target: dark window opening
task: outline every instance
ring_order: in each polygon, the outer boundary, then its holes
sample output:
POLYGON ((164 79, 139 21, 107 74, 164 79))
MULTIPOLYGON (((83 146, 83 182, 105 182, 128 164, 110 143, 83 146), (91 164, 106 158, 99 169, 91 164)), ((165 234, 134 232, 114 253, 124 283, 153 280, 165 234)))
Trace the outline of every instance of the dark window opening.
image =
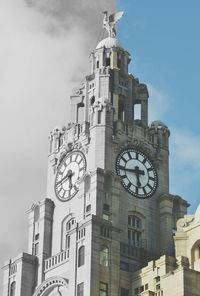
POLYGON ((68 235, 66 235, 65 240, 65 247, 67 250, 70 246, 70 236, 68 235))
POLYGON ((109 66, 110 66, 110 58, 107 57, 106 60, 106 67, 109 66))
POLYGON ((90 105, 92 106, 94 104, 95 100, 95 96, 92 96, 90 100, 90 105))
POLYGON ((15 280, 14 283, 13 281, 10 287, 10 296, 15 296, 16 284, 15 280))
POLYGON ((121 288, 121 295, 119 296, 129 296, 129 290, 125 288, 121 288))
POLYGON ((109 212, 110 208, 111 207, 107 204, 104 204, 103 207, 103 211, 109 212))
POLYGON ((86 211, 87 213, 91 211, 91 204, 90 204, 86 207, 86 211))
POLYGON ((96 66, 98 69, 99 67, 99 61, 97 61, 96 66))
POLYGON ((39 242, 37 242, 36 244, 35 242, 34 249, 34 255, 38 255, 39 251, 39 242))
POLYGON ((119 57, 117 60, 117 67, 120 68, 121 66, 121 59, 119 57))
POLYGON ((108 296, 108 284, 106 283, 100 282, 100 294, 98 295, 103 296, 108 296))
POLYGON ((78 255, 78 267, 82 266, 83 264, 84 266, 85 256, 85 248, 86 247, 82 246, 79 248, 78 255))
POLYGON ((118 103, 118 119, 124 121, 124 103, 122 99, 120 99, 118 103))
POLYGON ((84 296, 84 283, 83 282, 79 284, 77 286, 77 296, 84 296))
POLYGON ((101 122, 101 111, 98 111, 98 124, 102 123, 101 122))

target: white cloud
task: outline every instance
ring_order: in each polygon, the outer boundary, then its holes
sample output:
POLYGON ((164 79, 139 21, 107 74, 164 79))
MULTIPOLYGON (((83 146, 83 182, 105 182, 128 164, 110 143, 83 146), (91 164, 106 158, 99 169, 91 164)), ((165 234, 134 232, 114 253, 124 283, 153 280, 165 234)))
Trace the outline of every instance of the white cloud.
POLYGON ((161 89, 149 83, 147 83, 147 85, 149 93, 149 122, 151 122, 155 120, 163 120, 161 119, 165 116, 169 109, 170 103, 170 97, 161 89))
POLYGON ((176 165, 187 166, 188 168, 191 167, 195 169, 200 169, 200 135, 192 133, 191 131, 174 128, 170 131, 172 131, 171 142, 172 155, 173 161, 176 165))
POLYGON ((188 130, 184 130, 179 128, 171 128, 170 147, 170 174, 171 192, 180 195, 192 204, 192 206, 189 210, 189 212, 194 213, 195 210, 200 201, 200 156, 199 152, 200 146, 200 135, 192 132, 188 130), (199 194, 196 193, 199 192, 199 194))

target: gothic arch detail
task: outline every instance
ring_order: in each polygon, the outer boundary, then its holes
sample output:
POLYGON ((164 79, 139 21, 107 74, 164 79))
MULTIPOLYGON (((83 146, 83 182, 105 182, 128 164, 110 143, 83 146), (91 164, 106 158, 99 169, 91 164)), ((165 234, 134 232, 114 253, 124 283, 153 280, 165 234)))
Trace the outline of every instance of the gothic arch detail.
MULTIPOLYGON (((66 293, 68 289, 68 284, 69 284, 68 280, 61 277, 52 277, 46 280, 38 287, 33 295, 34 296, 47 296, 51 293, 54 288, 58 287, 64 287, 66 289, 66 293)), ((60 295, 62 295, 61 292, 60 295)))

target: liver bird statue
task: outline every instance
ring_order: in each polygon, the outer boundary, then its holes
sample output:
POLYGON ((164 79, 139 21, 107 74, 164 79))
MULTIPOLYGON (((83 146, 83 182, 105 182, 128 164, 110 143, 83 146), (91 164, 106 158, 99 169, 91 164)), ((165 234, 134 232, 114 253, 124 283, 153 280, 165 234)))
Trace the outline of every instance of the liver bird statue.
POLYGON ((106 11, 103 12, 104 16, 103 23, 103 29, 104 27, 107 31, 109 35, 109 37, 116 37, 116 31, 115 27, 116 23, 120 20, 124 13, 123 11, 120 11, 116 13, 112 14, 109 16, 108 17, 108 12, 106 11))

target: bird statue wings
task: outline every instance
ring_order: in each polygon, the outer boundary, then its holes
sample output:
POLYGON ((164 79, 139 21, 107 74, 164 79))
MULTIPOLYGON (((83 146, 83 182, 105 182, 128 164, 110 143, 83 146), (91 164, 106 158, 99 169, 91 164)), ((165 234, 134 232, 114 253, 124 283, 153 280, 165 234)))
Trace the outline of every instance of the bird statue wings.
POLYGON ((116 13, 112 14, 109 16, 108 17, 108 12, 106 11, 103 12, 104 16, 103 23, 103 29, 104 27, 107 31, 109 35, 109 37, 116 37, 116 31, 115 26, 117 22, 121 19, 124 13, 123 11, 120 11, 116 13))

